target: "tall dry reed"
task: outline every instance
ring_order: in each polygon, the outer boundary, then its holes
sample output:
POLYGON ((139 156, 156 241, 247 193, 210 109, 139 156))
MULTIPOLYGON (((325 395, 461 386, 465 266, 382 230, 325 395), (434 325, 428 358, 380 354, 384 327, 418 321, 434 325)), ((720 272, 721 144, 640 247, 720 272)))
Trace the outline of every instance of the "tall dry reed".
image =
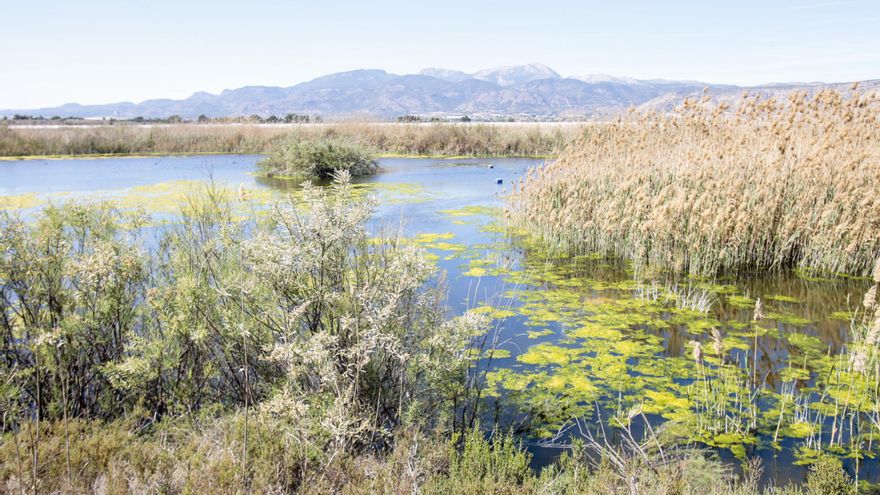
POLYGON ((597 251, 614 253, 634 260, 637 265, 651 264, 691 273, 712 274, 722 271, 764 270, 795 266, 866 275, 880 252, 880 97, 855 91, 848 98, 828 89, 810 96, 796 92, 783 102, 745 94, 733 109, 704 97, 701 101, 687 100, 671 115, 633 113, 611 125, 590 127, 581 139, 566 149, 559 159, 530 171, 512 194, 511 214, 515 222, 560 248, 571 251, 597 251))

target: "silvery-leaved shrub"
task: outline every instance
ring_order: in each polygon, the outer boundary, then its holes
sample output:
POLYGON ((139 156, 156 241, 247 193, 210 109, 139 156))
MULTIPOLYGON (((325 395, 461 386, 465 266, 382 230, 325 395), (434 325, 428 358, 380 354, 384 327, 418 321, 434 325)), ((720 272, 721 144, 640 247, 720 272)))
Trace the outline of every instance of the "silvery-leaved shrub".
POLYGON ((275 364, 286 373, 285 384, 275 390, 269 404, 279 401, 300 404, 287 412, 319 409, 324 411, 322 423, 338 447, 365 442, 368 437, 377 442, 403 421, 404 413, 415 403, 428 414, 436 414, 450 401, 449 391, 461 383, 466 362, 465 349, 476 328, 486 322, 467 317, 445 322, 440 290, 427 286, 435 271, 420 249, 408 246, 396 237, 370 237, 364 225, 373 212, 374 202, 353 200, 347 173, 342 173, 330 190, 306 186, 303 191, 303 205, 277 205, 262 228, 243 245, 244 257, 252 273, 273 295, 272 303, 261 306, 267 320, 277 322, 277 344, 271 354, 275 364))

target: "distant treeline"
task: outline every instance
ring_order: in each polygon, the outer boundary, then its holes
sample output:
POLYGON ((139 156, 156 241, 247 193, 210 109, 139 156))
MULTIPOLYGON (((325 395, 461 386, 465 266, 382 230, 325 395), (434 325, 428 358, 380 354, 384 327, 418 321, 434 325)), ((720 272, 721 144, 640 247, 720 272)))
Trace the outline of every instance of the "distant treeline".
MULTIPOLYGON (((451 122, 471 122, 472 120, 470 116, 466 115, 458 117, 446 117, 432 116, 428 117, 417 115, 407 115, 398 116, 395 121, 399 123, 428 123, 451 122)), ((509 122, 513 122, 515 121, 512 117, 505 120, 509 122)))
POLYGON ((167 124, 190 123, 316 123, 323 123, 323 118, 319 115, 312 115, 292 113, 288 113, 282 116, 270 115, 266 117, 256 114, 246 116, 224 117, 210 117, 203 114, 194 119, 187 119, 175 114, 165 117, 145 117, 139 116, 131 118, 113 118, 89 119, 71 116, 64 117, 56 116, 47 117, 38 115, 14 114, 11 119, 7 116, 2 117, 3 121, 12 121, 18 124, 41 124, 48 121, 54 124, 85 124, 146 123, 167 124))
MULTIPOLYGON (((72 155, 176 154, 195 153, 268 153, 277 141, 291 139, 316 140, 341 137, 386 154, 433 156, 541 156, 554 155, 581 133, 582 126, 577 125, 524 123, 520 124, 477 124, 437 123, 428 125, 359 123, 316 124, 291 128, 254 125, 209 126, 183 123, 169 126, 130 125, 39 127, 9 127, 0 123, 0 156, 12 157, 72 155)), ((293 116, 302 120, 309 116, 293 116)))
MULTIPOLYGON (((100 118, 87 118, 72 116, 62 117, 57 115, 49 117, 38 115, 14 114, 11 118, 7 116, 0 117, 1 121, 13 121, 16 125, 27 124, 42 124, 48 121, 54 124, 104 124, 127 123, 155 123, 166 124, 189 123, 240 123, 271 124, 282 123, 291 124, 314 123, 324 123, 324 118, 320 115, 313 115, 293 113, 288 113, 282 116, 273 114, 266 116, 255 114, 243 116, 211 117, 203 114, 194 119, 188 119, 176 114, 165 117, 147 117, 139 116, 131 118, 104 117, 100 118)), ((402 123, 431 123, 454 122, 471 122, 475 119, 468 115, 456 116, 427 116, 408 114, 395 117, 393 122, 402 123)), ((541 120, 533 116, 528 118, 508 116, 489 119, 478 119, 479 121, 494 122, 536 122, 541 120)))

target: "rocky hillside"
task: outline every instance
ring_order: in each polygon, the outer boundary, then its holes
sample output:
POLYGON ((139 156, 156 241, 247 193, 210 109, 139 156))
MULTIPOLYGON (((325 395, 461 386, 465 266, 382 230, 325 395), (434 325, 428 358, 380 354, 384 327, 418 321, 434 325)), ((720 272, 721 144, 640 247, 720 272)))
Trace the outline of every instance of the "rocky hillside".
MULTIPOLYGON (((582 119, 612 115, 633 106, 647 109, 668 110, 688 96, 700 95, 706 87, 713 95, 728 99, 737 98, 744 91, 779 94, 798 89, 814 90, 827 85, 821 83, 801 84, 779 84, 750 88, 690 81, 642 80, 602 75, 564 77, 545 65, 531 64, 482 70, 472 73, 437 68, 425 69, 418 74, 398 75, 375 69, 350 71, 328 75, 289 87, 250 86, 223 91, 219 94, 199 92, 183 100, 158 99, 135 103, 126 102, 97 105, 68 104, 53 108, 0 110, 0 115, 11 116, 15 114, 95 118, 164 118, 174 114, 191 119, 203 115, 210 117, 224 117, 259 114, 263 117, 291 113, 318 115, 328 118, 357 116, 388 120, 404 115, 451 117, 468 115, 474 118, 493 119, 511 117, 522 119, 582 119)), ((866 88, 878 88, 880 80, 862 82, 866 88)), ((831 85, 847 91, 850 83, 831 85)))

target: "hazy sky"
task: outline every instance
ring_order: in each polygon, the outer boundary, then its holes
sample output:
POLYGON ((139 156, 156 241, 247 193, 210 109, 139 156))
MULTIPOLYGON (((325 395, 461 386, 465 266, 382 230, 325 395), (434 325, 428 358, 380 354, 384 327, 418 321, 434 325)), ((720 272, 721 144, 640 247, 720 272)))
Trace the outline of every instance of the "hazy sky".
POLYGON ((471 71, 492 66, 542 62, 564 75, 600 73, 641 78, 693 79, 719 83, 755 84, 779 81, 843 81, 880 78, 880 0, 686 1, 487 1, 483 0, 397 1, 322 1, 50 0, 0 0, 0 108, 28 108, 72 102, 93 103, 141 100, 160 97, 183 98, 198 90, 213 92, 248 85, 288 86, 328 73, 361 68, 381 68, 396 73, 411 73, 425 67, 443 67, 471 71))

